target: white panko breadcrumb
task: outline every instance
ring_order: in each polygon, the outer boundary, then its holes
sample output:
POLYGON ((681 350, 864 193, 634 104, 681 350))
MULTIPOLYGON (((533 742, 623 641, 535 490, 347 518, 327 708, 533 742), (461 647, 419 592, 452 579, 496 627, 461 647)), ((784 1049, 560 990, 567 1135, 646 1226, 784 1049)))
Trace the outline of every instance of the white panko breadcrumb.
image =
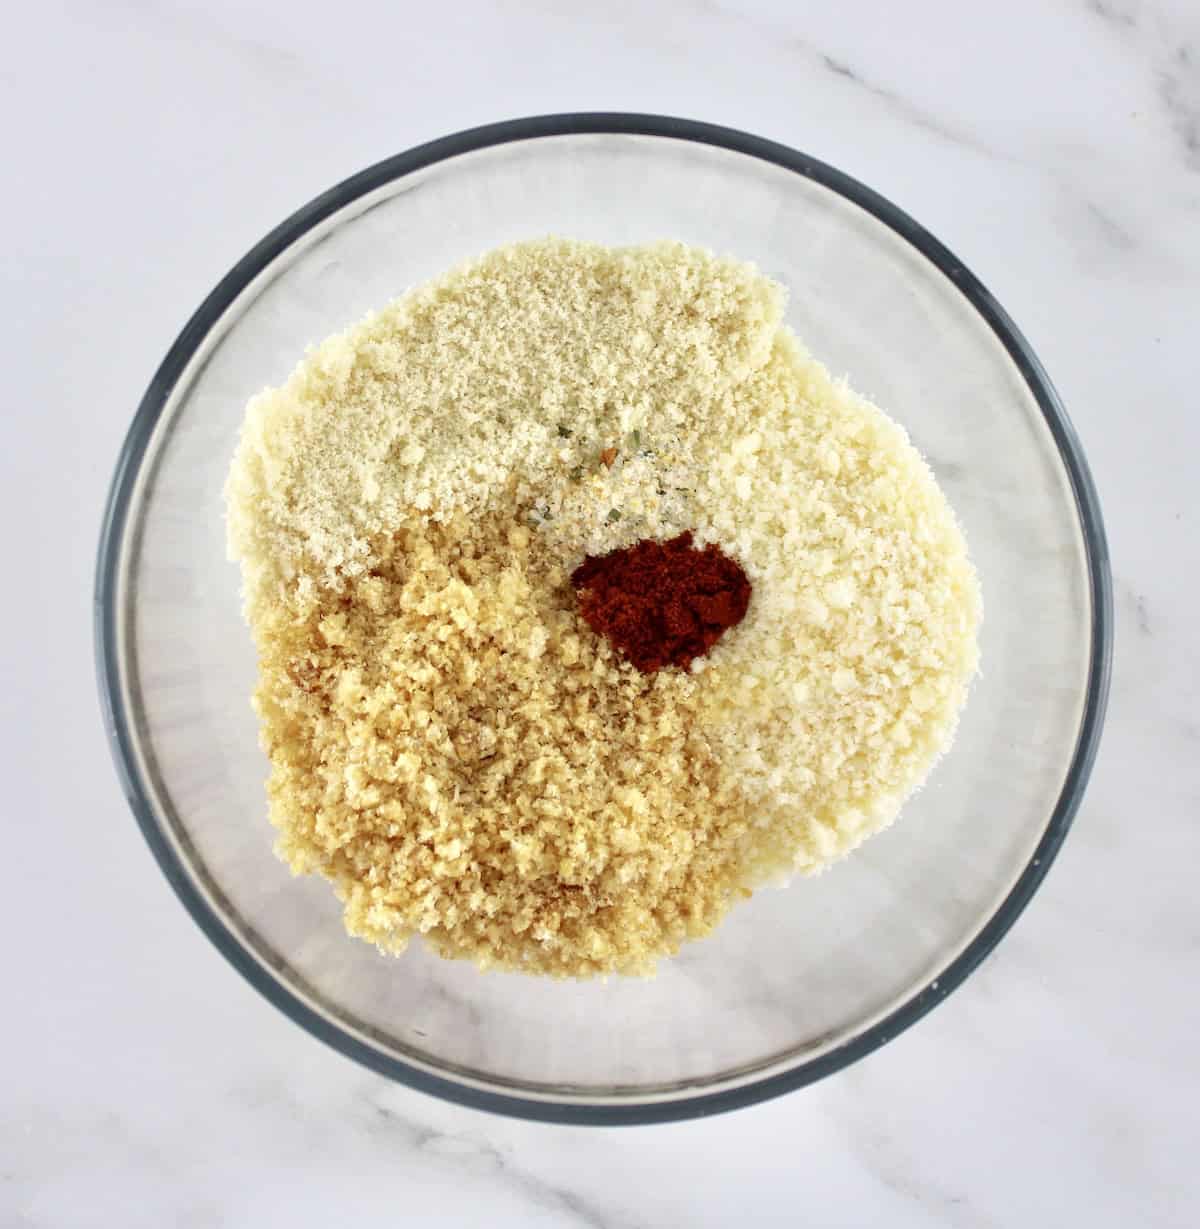
POLYGON ((283 385, 252 399, 227 486, 230 553, 242 564, 248 619, 260 653, 259 714, 272 769, 268 793, 281 854, 296 872, 325 874, 344 900, 347 929, 393 952, 419 933, 441 954, 556 977, 648 972, 684 940, 708 933, 732 903, 768 878, 820 870, 891 820, 949 743, 976 666, 980 595, 961 532, 931 473, 900 427, 809 357, 782 323, 784 292, 750 266, 673 243, 618 250, 552 239, 502 248, 420 287, 309 353, 283 385), (754 586, 747 616, 690 670, 641 675, 581 620, 568 577, 584 556, 688 530, 737 559, 754 586))
POLYGON ((481 508, 516 480, 530 501, 641 428, 661 439, 687 439, 730 388, 767 360, 782 311, 781 291, 747 266, 673 243, 620 251, 552 239, 502 248, 400 297, 384 310, 314 348, 284 384, 251 399, 228 487, 230 544, 242 564, 251 603, 263 593, 272 601, 299 572, 315 573, 326 584, 370 569, 370 539, 391 530, 414 510, 439 520, 459 508, 481 508))

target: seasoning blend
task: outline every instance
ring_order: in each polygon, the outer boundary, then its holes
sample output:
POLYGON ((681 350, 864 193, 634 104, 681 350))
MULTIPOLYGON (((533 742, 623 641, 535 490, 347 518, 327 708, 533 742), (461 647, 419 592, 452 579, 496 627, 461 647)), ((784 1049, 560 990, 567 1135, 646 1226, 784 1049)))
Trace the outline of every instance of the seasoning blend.
POLYGON ((709 651, 727 630, 742 621, 750 601, 751 585, 741 567, 713 544, 699 550, 692 546, 692 533, 688 531, 664 543, 644 539, 633 546, 586 558, 571 576, 571 583, 580 593, 580 611, 592 630, 607 637, 637 669, 648 674, 671 665, 686 669, 694 659, 709 651))

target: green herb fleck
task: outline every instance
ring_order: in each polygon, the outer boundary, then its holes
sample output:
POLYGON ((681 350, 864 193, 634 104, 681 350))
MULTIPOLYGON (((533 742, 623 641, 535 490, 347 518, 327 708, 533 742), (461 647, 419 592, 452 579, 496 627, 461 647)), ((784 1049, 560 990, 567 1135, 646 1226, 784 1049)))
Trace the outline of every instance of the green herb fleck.
POLYGON ((562 424, 557 425, 557 433, 560 438, 567 439, 572 437, 572 431, 562 424))
POLYGON ((641 447, 641 439, 640 430, 636 429, 631 433, 631 440, 633 449, 636 450, 641 447))
POLYGON ((621 512, 615 508, 611 508, 607 514, 607 522, 614 523, 621 519, 621 512))
POLYGON ((569 471, 569 476, 573 482, 578 482, 581 480, 583 473, 583 468, 581 465, 577 465, 569 471))

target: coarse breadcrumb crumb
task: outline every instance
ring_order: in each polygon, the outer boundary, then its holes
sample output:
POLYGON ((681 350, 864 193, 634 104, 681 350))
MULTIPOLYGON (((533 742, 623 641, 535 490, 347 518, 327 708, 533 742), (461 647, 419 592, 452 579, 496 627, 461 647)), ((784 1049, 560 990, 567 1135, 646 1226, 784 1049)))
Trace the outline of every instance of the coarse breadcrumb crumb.
POLYGON ((372 543, 375 566, 335 599, 328 592, 308 607, 277 607, 257 629, 263 649, 258 701, 273 765, 270 795, 282 852, 297 872, 318 871, 333 879, 345 902, 347 928, 385 948, 402 948, 409 934, 420 931, 439 951, 550 974, 648 971, 654 956, 712 928, 736 890, 747 810, 734 779, 722 773, 697 719, 697 683, 683 672, 640 675, 579 621, 568 577, 536 534, 491 511, 473 524, 461 512, 441 524, 416 518, 385 542, 372 543))
POLYGON ((814 362, 782 324, 783 292, 751 267, 672 243, 618 251, 553 239, 500 249, 408 294, 310 353, 283 386, 253 399, 227 488, 231 553, 242 563, 248 617, 260 654, 257 706, 272 768, 268 790, 281 853, 296 872, 325 874, 344 900, 347 929, 391 951, 419 933, 441 954, 559 977, 648 972, 685 939, 707 933, 735 900, 769 877, 820 870, 891 819, 949 742, 976 663, 979 589, 952 512, 902 429, 814 362), (567 577, 584 555, 691 530, 738 560, 754 586, 748 614, 692 670, 640 675, 582 621, 567 577))

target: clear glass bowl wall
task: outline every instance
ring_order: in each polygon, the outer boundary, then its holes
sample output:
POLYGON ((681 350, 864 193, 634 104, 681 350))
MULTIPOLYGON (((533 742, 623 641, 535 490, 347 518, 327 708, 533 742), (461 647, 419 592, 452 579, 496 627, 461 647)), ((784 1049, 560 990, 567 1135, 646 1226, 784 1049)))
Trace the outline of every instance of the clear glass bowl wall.
POLYGON ((684 125, 649 131, 563 131, 580 123, 492 129, 382 164, 310 205, 244 259, 191 322, 147 394, 118 469, 101 555, 97 603, 101 681, 119 765, 140 823, 182 899, 224 953, 269 997, 312 1032, 379 1070, 442 1095, 511 1112, 584 1121, 642 1121, 721 1109, 808 1081, 877 1046, 947 993, 1001 935, 1035 886, 1071 817, 1100 726, 1108 652, 1107 573, 1099 516, 1078 445, 1037 363, 1004 316, 947 252, 881 199, 812 160, 733 134, 684 125), (274 857, 264 798, 265 762, 248 698, 255 682, 255 654, 240 614, 239 572, 225 557, 222 488, 248 396, 284 379, 306 347, 457 261, 502 243, 552 233, 617 245, 670 237, 751 259, 790 290, 788 322, 818 357, 903 423, 932 466, 963 524, 984 587, 983 665, 953 749, 894 826, 823 876, 755 894, 710 939, 688 946, 653 979, 556 984, 435 959, 418 943, 396 960, 344 935, 337 900, 321 879, 295 880, 274 857))

